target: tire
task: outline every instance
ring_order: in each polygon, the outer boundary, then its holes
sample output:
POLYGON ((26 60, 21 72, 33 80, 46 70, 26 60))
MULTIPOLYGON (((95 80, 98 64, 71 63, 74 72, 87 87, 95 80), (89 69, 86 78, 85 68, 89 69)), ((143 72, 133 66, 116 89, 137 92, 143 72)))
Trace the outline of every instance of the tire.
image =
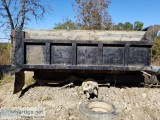
POLYGON ((89 100, 91 101, 87 101, 80 104, 79 109, 79 113, 81 120, 115 120, 116 116, 115 108, 114 105, 111 104, 111 103, 100 100, 89 100))

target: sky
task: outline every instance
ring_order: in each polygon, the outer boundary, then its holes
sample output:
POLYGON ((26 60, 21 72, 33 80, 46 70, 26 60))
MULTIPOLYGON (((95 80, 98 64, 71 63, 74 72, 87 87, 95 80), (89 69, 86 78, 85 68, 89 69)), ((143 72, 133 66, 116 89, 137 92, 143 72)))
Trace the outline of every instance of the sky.
MULTIPOLYGON (((145 27, 156 24, 160 24, 160 0, 111 0, 111 4, 109 6, 109 13, 111 16, 112 17, 112 21, 116 24, 120 22, 125 23, 125 22, 129 22, 133 23, 138 20, 143 22, 145 27)), ((45 16, 42 21, 40 21, 37 23, 34 21, 27 26, 27 28, 46 29, 52 29, 55 24, 55 23, 62 22, 67 18, 71 19, 74 21, 76 20, 75 15, 76 12, 72 6, 72 4, 73 0, 44 0, 48 2, 46 3, 49 4, 51 6, 52 10, 49 14, 45 15, 45 16)))
MULTIPOLYGON (((144 23, 144 27, 145 27, 156 24, 160 24, 160 0, 111 0, 111 4, 109 6, 108 11, 111 16, 113 22, 116 24, 120 22, 125 23, 125 22, 129 22, 133 23, 136 21, 140 21, 144 23)), ((45 4, 49 4, 51 9, 44 17, 41 21, 35 22, 37 21, 32 20, 32 22, 28 23, 25 29, 52 29, 55 24, 60 22, 62 23, 66 18, 76 21, 76 20, 75 16, 76 12, 72 6, 73 0, 40 0, 45 4)), ((1 30, 0 30, 0 35, 2 36, 1 30)))

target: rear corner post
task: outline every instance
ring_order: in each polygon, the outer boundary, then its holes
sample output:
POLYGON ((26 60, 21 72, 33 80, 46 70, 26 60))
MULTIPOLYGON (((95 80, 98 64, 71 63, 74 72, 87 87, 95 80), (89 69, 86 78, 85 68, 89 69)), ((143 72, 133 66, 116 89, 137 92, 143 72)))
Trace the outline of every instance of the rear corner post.
POLYGON ((24 50, 24 33, 23 31, 13 30, 12 31, 12 36, 11 34, 12 44, 12 65, 15 66, 16 69, 20 68, 18 69, 21 69, 16 72, 15 73, 14 91, 12 92, 15 94, 21 91, 25 83, 25 77, 23 68, 24 62, 24 53, 25 55, 24 50))
POLYGON ((21 31, 12 30, 12 37, 13 43, 12 47, 13 45, 12 58, 12 64, 18 67, 22 66, 24 63, 24 33, 25 32, 21 31))
POLYGON ((15 73, 15 77, 14 88, 13 94, 15 94, 21 91, 25 83, 25 77, 24 70, 20 70, 19 72, 15 73))

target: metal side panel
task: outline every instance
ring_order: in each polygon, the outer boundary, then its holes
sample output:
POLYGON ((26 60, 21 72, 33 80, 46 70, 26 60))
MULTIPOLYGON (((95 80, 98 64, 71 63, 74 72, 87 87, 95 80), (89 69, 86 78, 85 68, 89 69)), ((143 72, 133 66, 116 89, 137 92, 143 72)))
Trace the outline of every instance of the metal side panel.
POLYGON ((68 64, 72 64, 72 44, 52 44, 51 47, 51 64, 60 64, 64 65, 68 64))
POLYGON ((116 70, 116 68, 120 70, 132 70, 132 66, 135 71, 135 68, 138 67, 136 70, 143 70, 142 68, 150 66, 151 58, 151 44, 146 42, 113 42, 105 43, 98 41, 100 42, 89 42, 67 41, 69 42, 63 41, 59 41, 55 40, 55 41, 40 42, 36 41, 37 42, 25 41, 24 44, 24 65, 31 65, 29 66, 35 65, 33 69, 41 69, 38 65, 43 65, 42 69, 72 69, 72 70, 76 69, 83 70, 89 69, 98 70, 116 70))
POLYGON ((25 63, 28 64, 46 64, 46 54, 45 51, 46 53, 45 48, 45 44, 26 44, 25 47, 25 63))
POLYGON ((115 46, 111 45, 105 45, 103 48, 103 65, 122 65, 123 67, 124 63, 124 46, 120 46, 116 45, 118 46, 113 45, 115 46))
POLYGON ((151 48, 148 46, 130 46, 129 50, 128 61, 128 65, 134 66, 138 65, 143 66, 149 66, 151 61, 151 48))
POLYGON ((77 65, 97 65, 98 61, 98 45, 85 45, 81 44, 83 45, 78 45, 77 48, 77 65))

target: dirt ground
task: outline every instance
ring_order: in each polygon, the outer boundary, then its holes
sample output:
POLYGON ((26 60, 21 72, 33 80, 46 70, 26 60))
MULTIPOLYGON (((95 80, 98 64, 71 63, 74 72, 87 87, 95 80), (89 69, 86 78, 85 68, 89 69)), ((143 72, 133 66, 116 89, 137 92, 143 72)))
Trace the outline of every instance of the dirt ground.
MULTIPOLYGON (((27 84, 24 88, 23 92, 21 92, 17 94, 13 94, 13 89, 14 81, 10 82, 8 82, 0 86, 0 108, 9 107, 41 107, 45 108, 45 120, 80 120, 79 112, 78 107, 79 109, 79 104, 84 101, 87 100, 83 94, 81 86, 77 86, 70 88, 63 88, 59 86, 36 86, 27 84)), ((160 120, 160 89, 156 88, 131 87, 122 87, 124 88, 117 87, 113 87, 113 86, 109 88, 105 86, 99 88, 99 95, 98 99, 99 99, 111 102, 115 106, 116 110, 117 116, 116 120, 160 120)), ((31 75, 27 76, 26 75, 27 79, 30 79, 31 75)))

